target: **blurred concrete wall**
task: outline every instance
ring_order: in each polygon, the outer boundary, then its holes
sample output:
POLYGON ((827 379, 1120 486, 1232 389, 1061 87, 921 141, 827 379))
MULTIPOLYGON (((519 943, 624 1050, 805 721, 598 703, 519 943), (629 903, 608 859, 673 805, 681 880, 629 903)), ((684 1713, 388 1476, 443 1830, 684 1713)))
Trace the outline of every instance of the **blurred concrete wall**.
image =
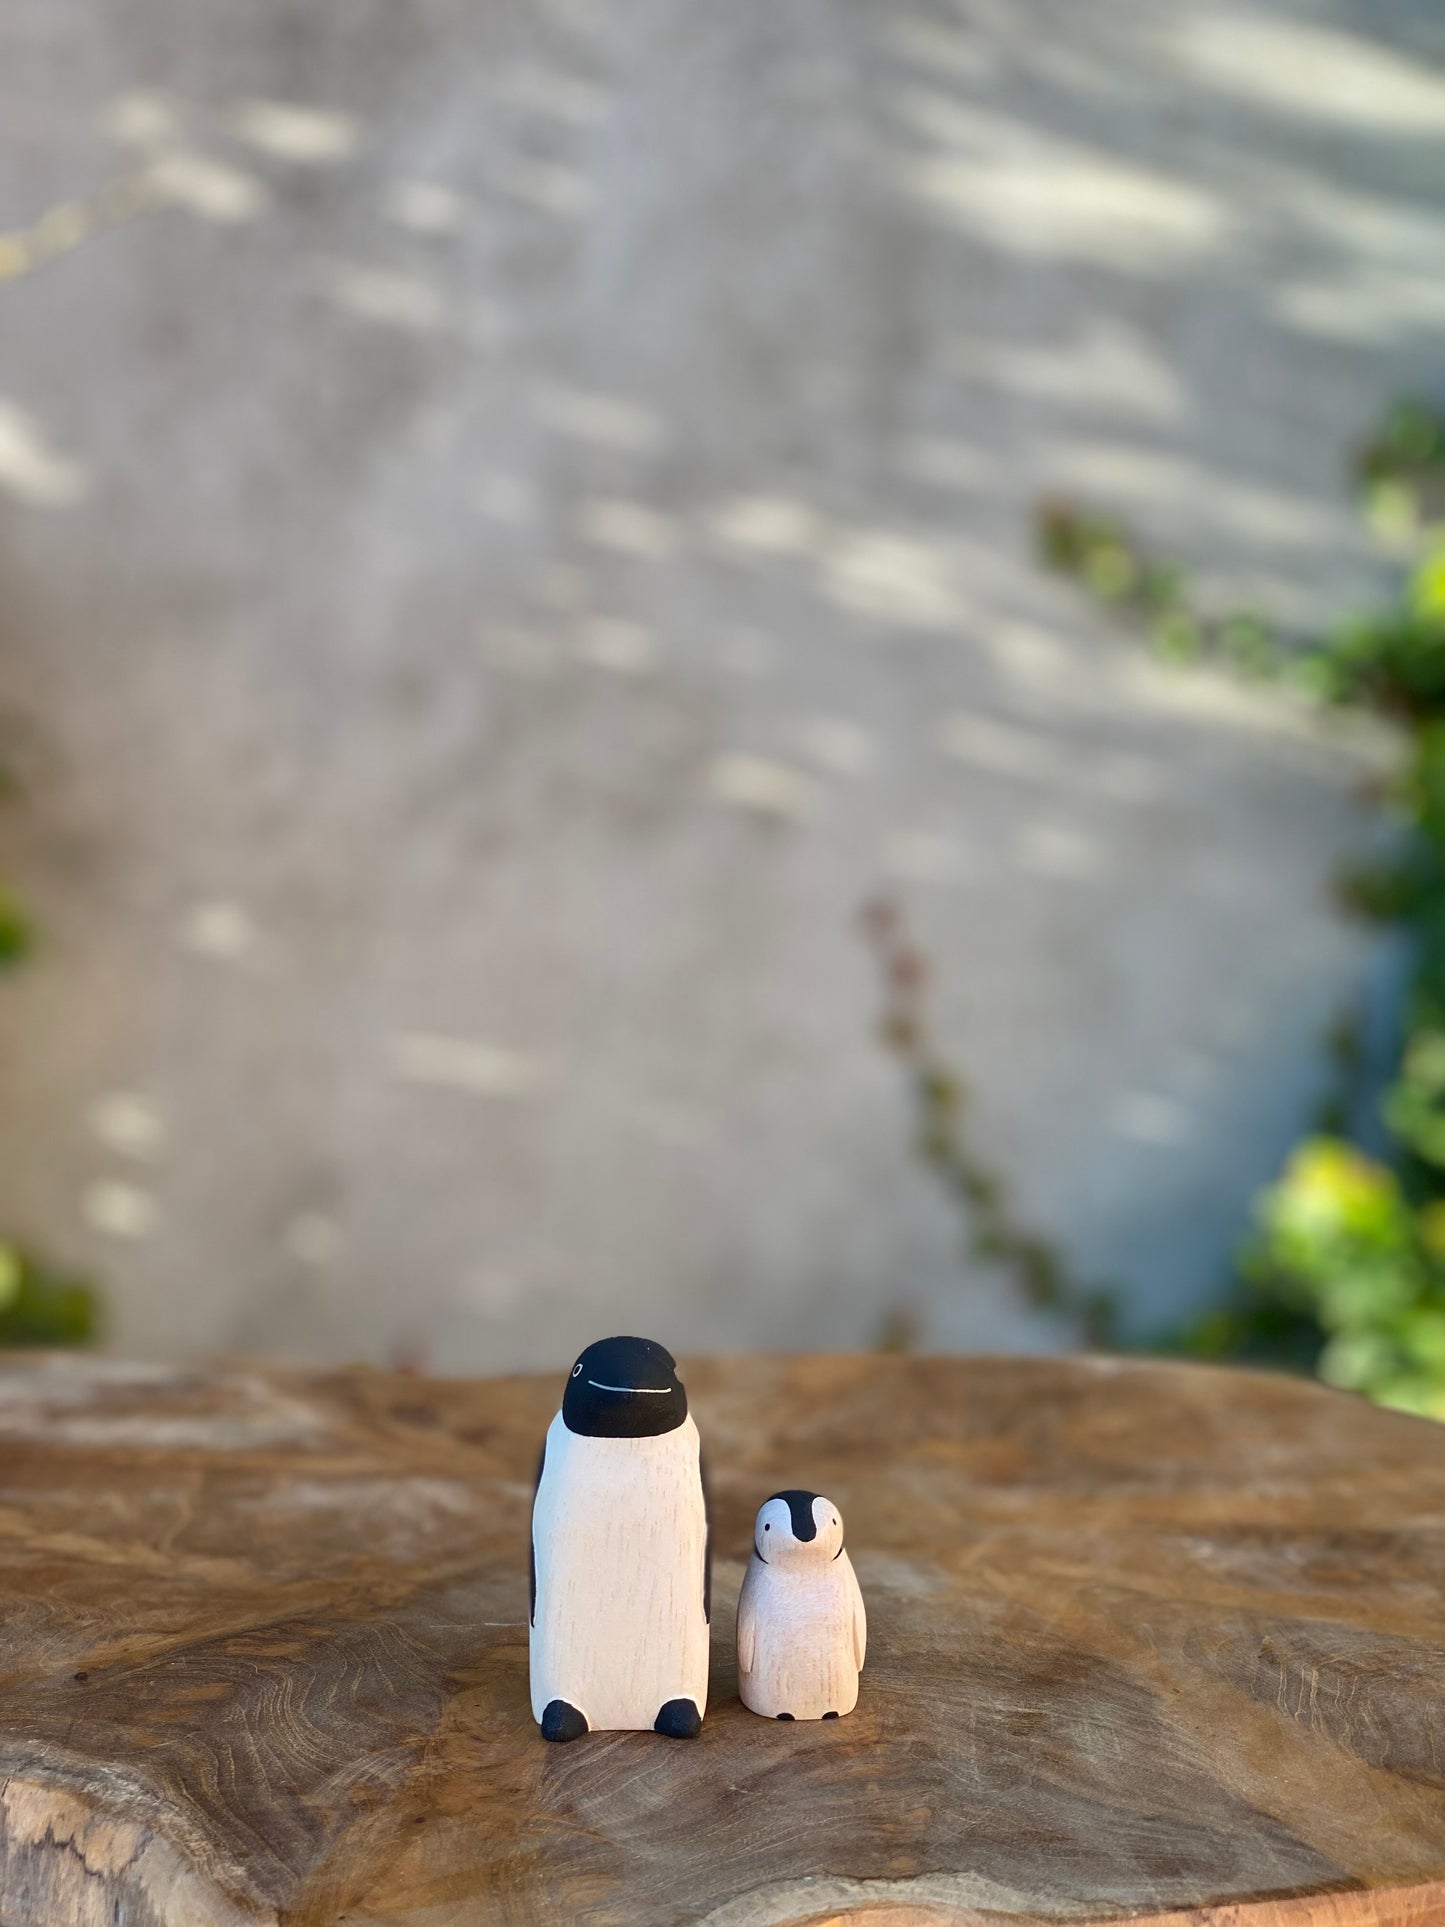
POLYGON ((1379 593, 1343 479, 1346 451, 1391 394, 1438 375, 1445 329, 1445 79, 1439 11, 1400 0, 1104 1, 526 0, 7 0, 0 27, 0 745, 24 792, 0 818, 0 869, 23 887, 44 931, 44 954, 0 991, 0 1217, 107 1281, 116 1345, 175 1354, 223 1347, 418 1359, 457 1370, 563 1358, 600 1330, 640 1326, 683 1346, 864 1344, 903 1305, 932 1345, 1036 1346, 1067 1338, 959 1258, 959 1224, 916 1158, 902 1072, 876 1039, 880 991, 856 912, 881 887, 896 895, 937 966, 940 1040, 978 1091, 980 1141, 1037 1223, 1089 1274, 1122 1279, 1146 1318, 1205 1292, 1326 1075, 1320 1030, 1368 976, 1366 945, 1328 909, 1329 873, 1373 828, 1356 795, 1363 747, 1218 676, 1159 669, 1031 558, 1029 512, 1043 489, 1109 503, 1199 570, 1204 592, 1311 624, 1379 593))

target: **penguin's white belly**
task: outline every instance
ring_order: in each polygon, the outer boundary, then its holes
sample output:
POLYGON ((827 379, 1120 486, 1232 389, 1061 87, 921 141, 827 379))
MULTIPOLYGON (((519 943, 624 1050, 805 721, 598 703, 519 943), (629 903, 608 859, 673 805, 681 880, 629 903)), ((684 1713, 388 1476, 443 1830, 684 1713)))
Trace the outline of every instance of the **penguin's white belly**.
POLYGON ((579 1436, 568 1431, 558 1414, 548 1432, 544 1467, 532 1517, 537 1600, 530 1639, 531 1699, 538 1721, 551 1700, 561 1699, 580 1710, 592 1730, 649 1729, 668 1700, 690 1698, 705 1711, 709 1637, 703 1597, 707 1525, 699 1469, 699 1439, 693 1419, 656 1438, 612 1439, 579 1436))
POLYGON ((844 1573, 845 1552, 838 1561, 818 1571, 777 1571, 753 1557, 744 1581, 744 1609, 749 1613, 753 1630, 752 1666, 739 1668, 740 1697, 751 1710, 769 1719, 787 1715, 798 1721, 848 1714, 858 1702, 859 1674, 854 1655, 851 1571, 844 1573))

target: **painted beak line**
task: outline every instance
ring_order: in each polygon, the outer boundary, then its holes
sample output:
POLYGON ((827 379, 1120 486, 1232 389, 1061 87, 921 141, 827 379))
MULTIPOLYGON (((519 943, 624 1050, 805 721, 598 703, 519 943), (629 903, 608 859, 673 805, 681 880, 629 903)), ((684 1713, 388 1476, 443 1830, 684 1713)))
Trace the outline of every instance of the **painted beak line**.
POLYGON ((670 1388, 622 1387, 604 1384, 588 1379, 588 1384, 593 1388, 615 1393, 632 1394, 667 1395, 670 1388))

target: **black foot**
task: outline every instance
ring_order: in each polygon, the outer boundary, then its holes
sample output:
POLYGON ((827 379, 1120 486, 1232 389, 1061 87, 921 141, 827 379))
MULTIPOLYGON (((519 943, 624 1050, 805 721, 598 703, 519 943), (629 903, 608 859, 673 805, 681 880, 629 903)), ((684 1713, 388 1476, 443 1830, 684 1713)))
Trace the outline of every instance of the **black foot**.
POLYGON ((778 1720, 791 1722, 795 1719, 791 1713, 783 1712, 776 1716, 778 1720))
POLYGON ((700 1730, 702 1717, 696 1704, 690 1698, 676 1698, 665 1703, 659 1712, 654 1723, 654 1731, 670 1738, 684 1739, 696 1737, 700 1730))
POLYGON ((586 1734, 590 1730, 584 1714, 561 1698, 550 1701, 545 1709, 540 1724, 541 1735, 545 1741, 567 1742, 586 1734))
POLYGON ((840 1717, 838 1711, 827 1711, 822 1717, 826 1720, 834 1720, 840 1717))

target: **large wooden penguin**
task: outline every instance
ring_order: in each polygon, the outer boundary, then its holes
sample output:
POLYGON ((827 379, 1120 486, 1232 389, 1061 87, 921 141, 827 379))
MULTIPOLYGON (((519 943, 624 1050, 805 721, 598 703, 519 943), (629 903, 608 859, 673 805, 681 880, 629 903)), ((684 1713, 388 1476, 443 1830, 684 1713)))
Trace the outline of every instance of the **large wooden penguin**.
POLYGON ((742 1702, 761 1716, 788 1721, 838 1718, 854 1709, 866 1645, 866 1618, 861 1593, 843 1541, 841 1514, 829 1499, 802 1489, 775 1493, 757 1512, 753 1551, 740 1594, 737 1623, 739 1686, 742 1702))
POLYGON ((532 1709, 546 1740, 569 1741, 591 1730, 648 1729, 679 1739, 697 1735, 705 1708, 709 1666, 710 1548, 698 1434, 671 1354, 651 1340, 616 1336, 588 1346, 573 1367, 559 1411, 546 1436, 533 1510, 530 1668, 532 1709))

